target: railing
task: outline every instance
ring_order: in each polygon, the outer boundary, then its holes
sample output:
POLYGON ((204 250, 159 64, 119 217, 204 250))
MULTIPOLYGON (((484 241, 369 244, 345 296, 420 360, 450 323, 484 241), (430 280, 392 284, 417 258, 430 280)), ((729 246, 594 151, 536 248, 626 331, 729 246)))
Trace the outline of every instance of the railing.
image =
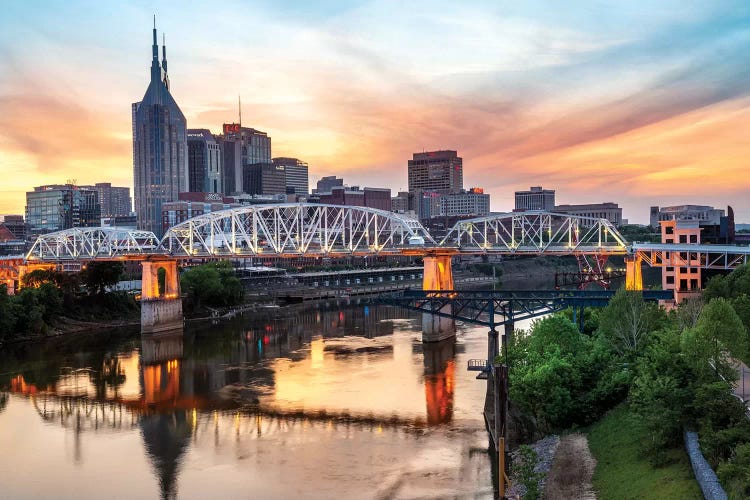
POLYGON ((469 359, 467 365, 467 371, 489 371, 491 366, 489 360, 477 359, 469 359))

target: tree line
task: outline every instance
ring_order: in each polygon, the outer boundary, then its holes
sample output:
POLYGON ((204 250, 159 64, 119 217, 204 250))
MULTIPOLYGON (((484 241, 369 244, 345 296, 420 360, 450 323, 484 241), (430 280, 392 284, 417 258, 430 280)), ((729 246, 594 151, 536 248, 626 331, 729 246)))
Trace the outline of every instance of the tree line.
POLYGON ((650 438, 642 443, 642 451, 656 467, 664 464, 670 449, 681 446, 684 428, 698 430, 703 453, 715 469, 731 498, 748 498, 750 494, 750 423, 747 418, 745 405, 732 394, 732 385, 738 378, 736 361, 750 359, 750 266, 742 266, 726 276, 713 277, 708 283, 702 297, 688 301, 671 311, 644 301, 640 292, 618 291, 606 308, 586 310, 583 333, 572 323, 570 311, 553 315, 535 322, 528 332, 518 331, 510 345, 507 361, 509 365, 510 399, 529 419, 539 434, 590 425, 618 404, 627 403, 638 425, 650 438))

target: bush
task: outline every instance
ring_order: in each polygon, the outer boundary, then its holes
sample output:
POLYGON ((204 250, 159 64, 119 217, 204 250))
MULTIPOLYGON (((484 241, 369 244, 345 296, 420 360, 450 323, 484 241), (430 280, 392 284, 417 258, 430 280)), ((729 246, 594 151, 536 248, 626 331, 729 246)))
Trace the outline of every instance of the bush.
POLYGON ((544 476, 542 473, 534 471, 538 460, 538 455, 534 449, 527 445, 521 445, 518 450, 519 459, 513 464, 515 476, 519 478, 520 483, 525 487, 525 493, 522 498, 529 500, 537 500, 540 496, 540 492, 539 483, 544 476))
POLYGON ((717 474, 730 499, 745 499, 750 497, 750 443, 744 443, 737 446, 732 455, 730 460, 719 465, 717 474))

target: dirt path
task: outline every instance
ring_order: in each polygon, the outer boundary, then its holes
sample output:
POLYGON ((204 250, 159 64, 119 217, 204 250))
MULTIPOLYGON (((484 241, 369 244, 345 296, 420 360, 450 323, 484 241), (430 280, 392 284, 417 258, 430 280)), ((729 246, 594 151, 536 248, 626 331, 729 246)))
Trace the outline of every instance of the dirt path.
POLYGON ((596 462, 589 449, 586 435, 576 433, 561 438, 555 454, 551 469, 546 479, 544 498, 548 500, 566 500, 571 499, 596 500, 592 485, 592 479, 596 462))

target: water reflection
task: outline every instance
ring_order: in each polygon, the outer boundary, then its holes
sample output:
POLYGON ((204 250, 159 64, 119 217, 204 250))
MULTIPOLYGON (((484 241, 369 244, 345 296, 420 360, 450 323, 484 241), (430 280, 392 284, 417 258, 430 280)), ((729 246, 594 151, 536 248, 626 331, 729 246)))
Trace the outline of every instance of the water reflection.
POLYGON ((442 341, 423 345, 426 407, 427 411, 427 422, 431 425, 442 424, 450 422, 453 416, 453 401, 455 382, 455 339, 446 339, 442 341))
POLYGON ((141 433, 148 455, 158 479, 161 498, 165 499, 177 497, 177 478, 182 459, 193 433, 193 424, 186 411, 182 410, 167 414, 147 415, 140 421, 141 433))
MULTIPOLYGON (((17 369, 10 375, 0 375, 0 386, 15 394, 0 403, 0 444, 7 427, 34 427, 23 415, 26 400, 45 425, 72 431, 74 438, 74 462, 87 471, 102 467, 94 458, 107 443, 97 436, 112 434, 127 436, 120 446, 132 450, 107 459, 120 464, 126 474, 137 475, 130 435, 136 431, 162 498, 209 495, 199 478, 212 482, 202 471, 212 471, 224 480, 218 491, 244 496, 250 490, 264 498, 286 498, 292 495, 323 498, 335 496, 369 497, 384 487, 378 475, 394 478, 387 488, 398 490, 422 481, 424 470, 444 480, 429 483, 444 496, 472 495, 490 484, 488 457, 469 453, 486 443, 481 423, 482 387, 456 371, 468 359, 467 344, 475 352, 484 352, 484 332, 472 343, 450 340, 422 345, 420 318, 392 308, 333 304, 280 316, 257 314, 221 324, 192 326, 184 332, 121 338, 93 349, 40 347, 44 354, 0 358, 0 363, 17 369), (15 409, 11 420, 2 421, 4 405, 15 409), (260 482, 248 490, 239 487, 254 477, 260 482)), ((122 494, 139 497, 136 486, 127 484, 122 494)), ((31 462, 40 458, 23 455, 17 459, 31 462)))

